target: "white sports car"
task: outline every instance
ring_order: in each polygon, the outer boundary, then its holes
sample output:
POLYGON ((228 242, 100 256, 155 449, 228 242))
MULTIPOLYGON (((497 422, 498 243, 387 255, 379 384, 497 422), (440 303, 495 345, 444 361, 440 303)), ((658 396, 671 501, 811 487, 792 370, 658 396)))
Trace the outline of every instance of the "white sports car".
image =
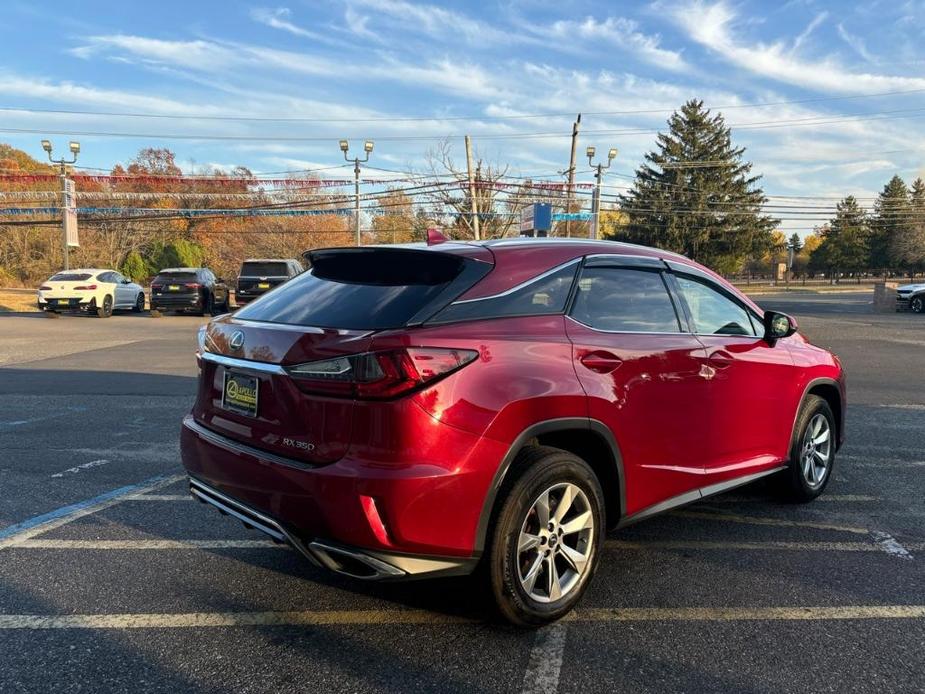
POLYGON ((129 309, 140 313, 145 307, 145 295, 142 287, 115 271, 106 269, 72 269, 55 274, 38 289, 38 306, 40 310, 52 312, 81 311, 95 314, 100 317, 109 317, 116 309, 129 309))

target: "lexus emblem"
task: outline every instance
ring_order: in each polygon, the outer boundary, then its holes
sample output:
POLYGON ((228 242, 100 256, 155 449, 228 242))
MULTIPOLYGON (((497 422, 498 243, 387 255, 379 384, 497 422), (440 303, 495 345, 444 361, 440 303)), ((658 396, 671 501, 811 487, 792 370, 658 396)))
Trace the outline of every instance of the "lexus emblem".
POLYGON ((232 334, 229 344, 231 348, 236 350, 241 348, 243 346, 245 339, 245 334, 241 331, 237 331, 232 334))

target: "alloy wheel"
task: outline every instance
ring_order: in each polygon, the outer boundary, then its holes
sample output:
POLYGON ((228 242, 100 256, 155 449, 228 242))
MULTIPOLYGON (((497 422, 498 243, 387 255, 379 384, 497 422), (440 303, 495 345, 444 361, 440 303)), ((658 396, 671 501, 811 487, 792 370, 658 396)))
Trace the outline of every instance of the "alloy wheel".
POLYGON ((594 519, 592 508, 584 491, 572 483, 559 483, 544 491, 532 504, 521 527, 517 550, 518 577, 522 588, 531 599, 543 603, 554 602, 568 595, 579 586, 591 563, 594 532, 594 519))
POLYGON ((801 448, 801 464, 803 476, 808 486, 813 489, 820 487, 826 478, 829 470, 832 456, 832 444, 831 429, 829 421, 823 413, 817 413, 812 417, 805 431, 801 448))

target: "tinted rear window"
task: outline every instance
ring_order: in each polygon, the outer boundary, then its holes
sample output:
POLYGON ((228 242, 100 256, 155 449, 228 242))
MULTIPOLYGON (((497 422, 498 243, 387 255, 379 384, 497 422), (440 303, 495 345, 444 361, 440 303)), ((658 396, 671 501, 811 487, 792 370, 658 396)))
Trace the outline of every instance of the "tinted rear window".
POLYGON ((93 276, 88 273, 59 273, 51 277, 49 281, 85 281, 91 278, 93 276))
POLYGON ((240 272, 241 276, 267 277, 270 276, 288 276, 288 265, 284 262, 244 262, 240 272))
POLYGON ((238 311, 235 316, 243 319, 276 323, 346 329, 384 329, 400 327, 453 287, 457 296, 463 289, 457 283, 468 261, 462 257, 434 252, 397 249, 359 249, 314 252, 311 257, 312 268, 238 311))
POLYGON ((175 273, 162 273, 157 276, 154 281, 171 282, 190 282, 197 281, 197 274, 189 272, 177 272, 175 273))

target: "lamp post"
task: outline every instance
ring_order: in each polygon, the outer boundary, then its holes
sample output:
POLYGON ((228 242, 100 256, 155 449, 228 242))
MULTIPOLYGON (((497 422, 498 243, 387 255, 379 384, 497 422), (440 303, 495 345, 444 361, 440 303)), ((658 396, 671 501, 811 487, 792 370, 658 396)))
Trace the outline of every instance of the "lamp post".
POLYGON ((52 158, 52 152, 53 148, 50 140, 44 139, 40 142, 43 149, 47 154, 50 162, 60 166, 60 174, 62 201, 61 207, 62 211, 63 260, 63 270, 69 270, 69 264, 68 227, 68 221, 69 207, 68 203, 69 191, 69 181, 66 174, 66 167, 67 165, 76 163, 78 153, 80 152, 80 146, 79 142, 73 141, 69 142, 69 149, 72 155, 70 161, 63 158, 57 159, 52 158))
MULTIPOLYGON (((361 246, 360 219, 360 200, 359 185, 360 163, 368 161, 374 146, 373 141, 367 140, 364 144, 365 158, 361 159, 358 157, 353 158, 355 179, 355 233, 357 246, 361 246)), ((348 156, 349 144, 348 140, 342 138, 339 143, 340 148, 344 155, 346 161, 352 161, 348 156)))
POLYGON ((592 160, 597 149, 593 146, 586 147, 586 153, 590 166, 596 170, 595 174, 596 182, 592 203, 592 222, 591 239, 597 239, 599 235, 600 217, 600 202, 603 171, 611 166, 612 161, 617 155, 617 148, 610 148, 608 152, 608 157, 606 165, 602 163, 594 164, 592 160))

